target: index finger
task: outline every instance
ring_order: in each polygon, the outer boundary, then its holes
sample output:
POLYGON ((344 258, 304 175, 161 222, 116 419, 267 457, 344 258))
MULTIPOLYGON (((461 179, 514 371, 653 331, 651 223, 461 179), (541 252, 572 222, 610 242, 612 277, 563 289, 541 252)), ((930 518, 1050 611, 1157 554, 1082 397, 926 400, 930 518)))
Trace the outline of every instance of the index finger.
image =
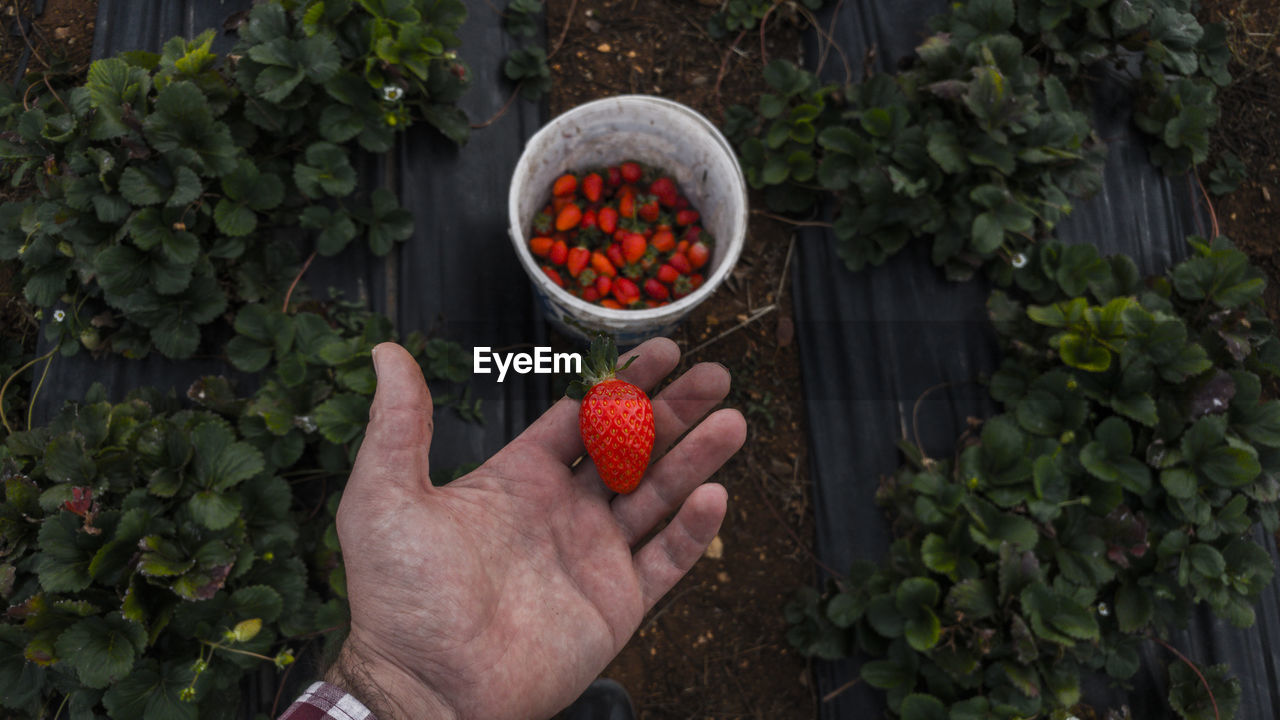
MULTIPOLYGON (((566 397, 561 399, 515 439, 511 445, 527 443, 540 448, 554 457, 556 461, 568 466, 585 451, 581 438, 578 421, 579 402, 566 397)), ((630 367, 619 373, 620 377, 648 392, 677 366, 681 352, 675 342, 665 338, 654 338, 619 356, 619 366, 625 365, 628 358, 634 356, 635 360, 630 367)))

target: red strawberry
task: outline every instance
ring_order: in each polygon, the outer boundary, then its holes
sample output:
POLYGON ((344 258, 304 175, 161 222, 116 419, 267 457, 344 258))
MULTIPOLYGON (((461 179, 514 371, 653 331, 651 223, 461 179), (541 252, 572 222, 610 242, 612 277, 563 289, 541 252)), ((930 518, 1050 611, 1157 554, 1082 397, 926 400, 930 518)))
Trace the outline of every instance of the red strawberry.
POLYGON ((564 265, 567 259, 568 253, 568 248, 566 243, 562 240, 556 240, 552 246, 548 256, 553 265, 564 265))
POLYGON ((540 268, 544 273, 549 278, 558 286, 562 288, 565 286, 564 280, 554 268, 545 265, 540 268))
POLYGON ((612 295, 624 306, 629 305, 639 300, 641 296, 640 289, 632 279, 625 277, 616 277, 612 284, 612 295))
POLYGON ((668 288, 655 278, 648 278, 644 284, 645 293, 655 300, 666 300, 669 296, 668 288))
POLYGON ((675 282, 680 277, 680 273, 673 267, 669 264, 663 264, 659 269, 656 275, 657 279, 661 282, 669 285, 675 282))
POLYGON ((620 167, 620 171, 621 177, 624 182, 631 183, 639 182, 642 176, 642 168, 638 163, 629 161, 623 163, 620 167))
POLYGON ((599 300, 601 296, 599 292, 593 287, 588 287, 583 290, 581 298, 588 302, 595 302, 599 300))
POLYGON ((581 220, 582 214, 581 209, 575 204, 571 203, 564 206, 559 212, 556 218, 556 229, 562 231, 567 231, 577 226, 581 220))
POLYGON ((677 211, 675 218, 676 224, 682 226, 692 225, 693 223, 697 222, 700 216, 696 210, 685 209, 677 211))
POLYGON ((660 252, 670 252, 675 248, 676 242, 674 234, 669 230, 659 230, 652 235, 651 242, 653 248, 660 252))
POLYGON ((585 247, 578 246, 569 250, 567 256, 567 269, 572 277, 577 278, 589 264, 591 252, 585 247))
POLYGON ((611 298, 604 298, 600 300, 600 305, 606 308, 613 309, 622 309, 622 306, 615 300, 611 298))
POLYGON ((659 202, 664 206, 669 207, 673 207, 677 201, 678 195, 678 191, 674 182, 670 177, 662 176, 655 180, 649 185, 649 193, 656 196, 659 202))
POLYGON ((622 182, 620 168, 616 166, 611 166, 606 169, 607 183, 610 187, 618 187, 622 182))
POLYGON ((625 237, 622 243, 622 253, 627 263, 634 263, 640 260, 643 256, 647 248, 647 244, 644 236, 636 233, 631 233, 625 237))
POLYGON ((689 274, 693 269, 689 260, 683 253, 676 252, 666 261, 681 274, 689 274))
POLYGON ((538 257, 546 257, 549 253, 555 240, 549 237, 540 236, 531 238, 529 242, 531 253, 538 257))
POLYGON ((617 229, 619 214, 615 208, 611 207, 603 207, 598 212, 596 218, 597 225, 601 231, 608 235, 612 235, 617 229))
POLYGON ((652 223, 657 221, 660 213, 659 201, 655 199, 641 205, 636 212, 640 218, 646 222, 652 223))
POLYGON ((709 259, 710 250, 705 243, 700 241, 690 245, 687 253, 689 261, 693 269, 699 269, 703 267, 709 259))
POLYGON ((621 243, 614 242, 605 252, 607 258, 616 268, 620 268, 626 264, 626 262, 621 243))
POLYGON ((633 189, 628 186, 622 189, 619 194, 619 202, 618 206, 620 215, 625 218, 634 218, 636 213, 636 207, 635 194, 633 189))
POLYGON ((588 229, 597 227, 598 223, 598 215, 596 209, 588 209, 583 213, 579 223, 579 229, 588 229))
POLYGON ((552 191, 553 196, 560 197, 573 195, 578 186, 578 182, 577 177, 572 174, 564 174, 555 180, 552 191))
POLYGON ((612 283, 611 277, 606 275, 599 275, 596 279, 594 288, 601 297, 609 295, 611 291, 612 283))
POLYGON ((690 276, 690 282, 693 289, 696 289, 702 285, 704 281, 703 275, 699 273, 696 273, 690 276))
POLYGON ((688 242, 696 242, 699 240, 703 230, 700 225, 693 225, 685 229, 682 239, 688 242))
POLYGON ((602 195, 604 182, 603 178, 597 173, 589 173, 582 181, 581 186, 582 194, 589 202, 594 203, 599 201, 602 195))
POLYGON ((616 275, 617 272, 616 268, 604 254, 600 252, 592 252, 590 259, 590 266, 598 275, 610 278, 616 275))
POLYGON ((688 208, 690 205, 690 203, 686 196, 680 195, 677 199, 674 207, 678 210, 682 210, 688 208))

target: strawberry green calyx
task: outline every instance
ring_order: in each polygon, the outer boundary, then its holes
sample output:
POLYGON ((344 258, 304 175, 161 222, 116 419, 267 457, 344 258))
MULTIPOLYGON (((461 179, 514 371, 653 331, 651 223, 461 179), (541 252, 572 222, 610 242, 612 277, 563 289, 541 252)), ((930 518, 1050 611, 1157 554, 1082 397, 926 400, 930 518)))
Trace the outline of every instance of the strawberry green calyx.
POLYGON ((635 361, 636 356, 630 357, 623 366, 617 367, 618 355, 615 339, 611 335, 604 333, 594 333, 591 344, 583 363, 582 377, 570 383, 566 393, 572 399, 581 400, 592 387, 604 381, 616 378, 617 372, 624 370, 635 361))

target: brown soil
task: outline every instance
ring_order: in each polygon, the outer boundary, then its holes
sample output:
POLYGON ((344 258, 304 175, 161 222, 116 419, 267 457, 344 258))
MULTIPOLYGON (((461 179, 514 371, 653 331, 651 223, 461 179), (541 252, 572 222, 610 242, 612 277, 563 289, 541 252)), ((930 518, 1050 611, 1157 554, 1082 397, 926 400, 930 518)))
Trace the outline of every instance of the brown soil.
MULTIPOLYGON (((34 0, 0 0, 0 20, 6 41, 0 45, 0 80, 7 82, 13 79, 13 74, 28 46, 33 49, 27 64, 28 72, 50 69, 73 71, 88 66, 92 49, 97 2, 82 0, 47 0, 43 13, 16 37, 9 34, 15 16, 30 18, 34 0)), ((27 85, 21 84, 19 89, 25 89, 27 85)))
POLYGON ((1229 237, 1266 272, 1268 279, 1266 302, 1273 322, 1280 322, 1280 238, 1275 230, 1280 216, 1280 89, 1280 6, 1272 0, 1209 0, 1204 3, 1204 19, 1226 22, 1228 29, 1228 43, 1233 55, 1232 84, 1220 92, 1218 99, 1223 114, 1213 138, 1213 155, 1198 174, 1205 185, 1209 184, 1208 174, 1224 151, 1231 151, 1245 162, 1247 176, 1236 191, 1222 197, 1212 197, 1211 203, 1220 233, 1229 237))
MULTIPOLYGON (((720 361, 733 373, 734 390, 726 404, 744 411, 750 428, 746 447, 716 476, 730 491, 729 515, 709 555, 648 615, 637 634, 605 673, 628 688, 641 718, 815 718, 817 702, 806 662, 787 646, 782 608, 797 588, 812 582, 812 516, 809 511, 803 407, 786 266, 792 242, 787 226, 754 215, 741 260, 728 285, 700 307, 673 337, 687 353, 685 363, 720 361), (772 304, 776 309, 737 329, 745 321, 772 304)), ((716 41, 706 33, 706 21, 720 3, 673 0, 548 0, 548 44, 554 83, 549 105, 553 116, 586 101, 623 93, 652 94, 683 102, 719 124, 725 108, 735 103, 752 105, 763 88, 760 34, 752 32, 731 52, 732 38, 716 41)), ((800 35, 794 22, 774 17, 764 38, 767 57, 800 58, 800 35)))

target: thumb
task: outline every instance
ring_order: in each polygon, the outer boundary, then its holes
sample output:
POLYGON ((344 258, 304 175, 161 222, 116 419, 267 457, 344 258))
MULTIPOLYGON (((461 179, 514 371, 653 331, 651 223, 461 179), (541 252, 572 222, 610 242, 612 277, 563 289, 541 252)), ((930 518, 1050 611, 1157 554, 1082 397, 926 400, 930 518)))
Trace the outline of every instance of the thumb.
POLYGON ((433 403, 418 363, 403 347, 393 343, 383 343, 373 348, 372 356, 377 382, 365 435, 347 486, 347 492, 365 493, 383 491, 389 484, 409 491, 430 488, 428 454, 433 432, 433 403))

